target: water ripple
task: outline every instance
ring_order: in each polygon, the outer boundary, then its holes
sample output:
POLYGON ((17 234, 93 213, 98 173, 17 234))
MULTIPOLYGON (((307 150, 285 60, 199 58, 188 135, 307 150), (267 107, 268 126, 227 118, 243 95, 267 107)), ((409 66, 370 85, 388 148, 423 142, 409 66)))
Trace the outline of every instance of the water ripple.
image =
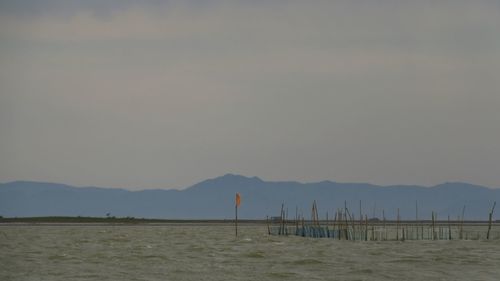
POLYGON ((153 280, 358 280, 497 280, 500 275, 500 241, 438 241, 374 242, 355 242, 326 239, 310 239, 292 236, 286 237, 266 236, 266 226, 256 225, 245 225, 240 228, 240 237, 234 237, 234 228, 229 225, 186 225, 139 226, 2 226, 0 238, 0 280, 153 280))

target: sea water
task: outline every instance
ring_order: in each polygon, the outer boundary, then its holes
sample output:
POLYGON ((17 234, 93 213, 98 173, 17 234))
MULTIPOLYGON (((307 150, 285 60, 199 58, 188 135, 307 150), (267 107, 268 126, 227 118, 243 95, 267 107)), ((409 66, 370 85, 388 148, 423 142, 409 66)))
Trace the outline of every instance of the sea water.
POLYGON ((342 241, 331 239, 319 239, 290 236, 269 236, 265 225, 241 225, 236 238, 234 226, 228 224, 94 225, 12 225, 0 225, 0 281, 17 280, 194 280, 410 280, 500 280, 500 240, 402 241, 342 241))

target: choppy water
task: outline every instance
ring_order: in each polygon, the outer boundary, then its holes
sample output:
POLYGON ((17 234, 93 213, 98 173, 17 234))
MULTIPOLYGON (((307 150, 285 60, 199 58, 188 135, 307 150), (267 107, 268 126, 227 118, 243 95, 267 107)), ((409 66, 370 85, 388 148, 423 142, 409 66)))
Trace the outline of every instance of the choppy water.
POLYGON ((234 228, 229 225, 167 225, 115 225, 92 226, 86 225, 35 226, 0 225, 0 280, 198 280, 402 280, 500 280, 500 240, 486 241, 455 241, 358 242, 296 237, 268 236, 266 227, 259 225, 241 225, 238 238, 234 238, 234 228))

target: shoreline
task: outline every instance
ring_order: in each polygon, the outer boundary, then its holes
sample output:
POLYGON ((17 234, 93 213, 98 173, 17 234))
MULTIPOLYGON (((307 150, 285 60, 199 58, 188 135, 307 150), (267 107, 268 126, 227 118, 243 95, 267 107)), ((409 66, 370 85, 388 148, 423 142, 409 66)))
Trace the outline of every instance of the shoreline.
MULTIPOLYGON (((42 225, 55 224, 59 225, 72 224, 76 225, 81 224, 110 225, 142 225, 146 224, 149 225, 180 224, 234 224, 234 219, 160 219, 138 218, 133 218, 129 217, 125 218, 121 218, 81 217, 17 217, 15 218, 0 218, 0 225, 14 224, 19 225, 36 225, 40 224, 42 225)), ((237 223, 246 224, 257 224, 266 223, 266 220, 259 220, 239 219, 237 223)))
MULTIPOLYGON (((235 223, 234 219, 159 219, 141 218, 125 217, 121 218, 113 217, 84 217, 54 216, 46 217, 26 217, 0 218, 0 226, 5 225, 146 225, 191 224, 203 225, 204 224, 211 225, 215 224, 224 225, 232 225, 235 223)), ((268 224, 272 225, 279 224, 279 221, 262 219, 239 219, 237 224, 268 224)), ((421 224, 432 223, 432 220, 403 220, 399 221, 393 220, 388 220, 384 223, 389 225, 396 224, 421 224)), ((462 223, 469 225, 479 225, 488 224, 488 221, 482 220, 469 220, 462 223)), ((456 221, 438 220, 434 224, 461 224, 461 221, 456 221)), ((368 221, 368 225, 381 225, 385 222, 379 221, 368 221)), ((286 225, 295 225, 295 221, 291 220, 287 220, 286 225)), ((320 220, 319 223, 324 224, 331 224, 331 221, 320 220)), ((492 221, 492 225, 500 225, 500 220, 492 221)))

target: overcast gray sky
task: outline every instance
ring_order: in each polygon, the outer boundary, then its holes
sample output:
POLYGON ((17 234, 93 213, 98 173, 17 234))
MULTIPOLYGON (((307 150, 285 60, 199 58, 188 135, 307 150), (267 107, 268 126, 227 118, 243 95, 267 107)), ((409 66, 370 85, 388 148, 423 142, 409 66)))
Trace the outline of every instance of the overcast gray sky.
POLYGON ((447 181, 463 181, 500 188, 500 1, 99 1, 0 1, 0 181, 31 180, 135 189, 158 188, 183 188, 205 179, 231 173, 255 176, 268 180, 367 182, 378 184, 413 184, 432 185, 447 181))

